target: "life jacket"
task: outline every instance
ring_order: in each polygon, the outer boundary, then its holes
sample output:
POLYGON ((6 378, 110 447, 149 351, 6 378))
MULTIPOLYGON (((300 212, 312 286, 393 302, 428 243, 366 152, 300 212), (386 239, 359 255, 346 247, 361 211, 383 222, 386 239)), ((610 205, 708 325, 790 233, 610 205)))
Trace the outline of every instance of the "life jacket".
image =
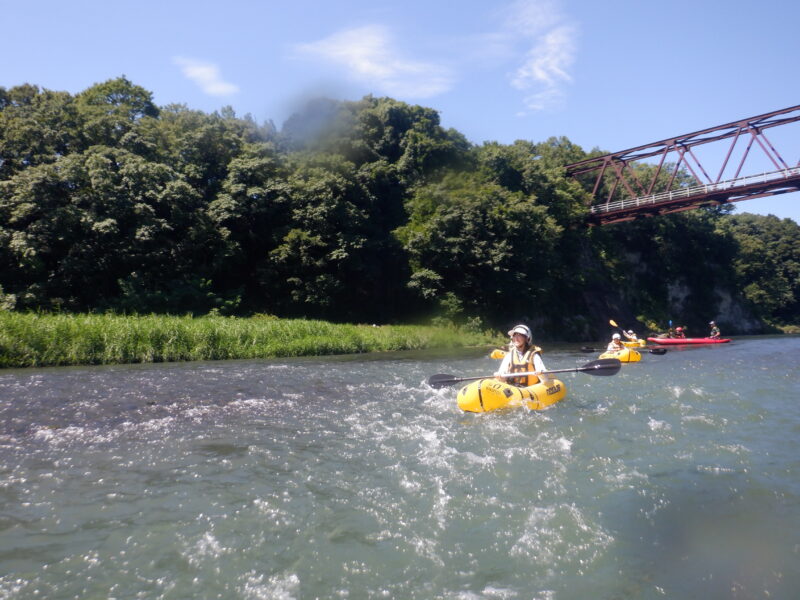
MULTIPOLYGON (((514 347, 510 349, 510 361, 508 373, 536 371, 536 368, 533 363, 534 357, 537 353, 541 355, 541 348, 534 346, 521 355, 514 347)), ((535 375, 524 376, 505 379, 508 383, 519 386, 529 386, 539 382, 539 377, 535 375)))

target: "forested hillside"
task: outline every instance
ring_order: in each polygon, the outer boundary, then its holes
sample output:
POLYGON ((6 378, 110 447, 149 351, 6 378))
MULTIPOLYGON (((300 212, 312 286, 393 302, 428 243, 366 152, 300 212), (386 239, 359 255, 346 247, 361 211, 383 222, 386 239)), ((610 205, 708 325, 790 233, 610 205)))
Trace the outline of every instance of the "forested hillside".
POLYGON ((608 318, 662 328, 670 320, 688 325, 692 334, 705 334, 708 319, 720 321, 724 333, 760 332, 768 324, 800 324, 800 229, 794 221, 707 209, 593 229, 583 226, 588 196, 579 183, 565 177, 563 166, 589 155, 565 138, 471 145, 459 131, 443 129, 436 110, 369 96, 355 102, 316 101, 278 128, 236 116, 230 108, 209 115, 180 105, 155 106, 151 93, 122 77, 98 84, 74 96, 29 85, 0 90, 0 299, 5 309, 250 315, 257 313, 363 323, 399 323, 438 319, 481 327, 502 327, 519 320, 529 321, 542 339, 588 339, 606 335, 608 318))

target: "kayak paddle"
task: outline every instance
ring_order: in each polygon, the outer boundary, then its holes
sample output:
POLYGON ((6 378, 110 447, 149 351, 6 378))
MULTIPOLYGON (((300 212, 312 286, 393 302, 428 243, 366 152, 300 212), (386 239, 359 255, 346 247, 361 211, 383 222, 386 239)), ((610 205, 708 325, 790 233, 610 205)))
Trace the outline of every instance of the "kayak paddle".
MULTIPOLYGON (((653 348, 633 347, 632 350, 639 352, 646 351, 652 354, 658 355, 662 355, 667 352, 667 348, 653 348)), ((604 352, 608 350, 606 349, 600 348, 582 347, 580 351, 587 353, 600 352, 604 352)))
MULTIPOLYGON (((503 374, 498 376, 508 378, 532 375, 574 372, 583 372, 591 375, 602 376, 611 376, 616 374, 621 368, 621 362, 617 359, 609 358, 611 359, 601 359, 589 362, 581 367, 552 370, 548 370, 537 372, 533 371, 529 372, 503 374)), ((459 377, 448 374, 434 374, 427 381, 428 385, 434 388, 440 388, 449 386, 460 382, 492 378, 496 375, 487 375, 471 377, 459 377)))
POLYGON ((624 335, 630 339, 630 338, 625 330, 617 324, 615 320, 611 319, 610 318, 609 322, 612 326, 619 329, 624 335))

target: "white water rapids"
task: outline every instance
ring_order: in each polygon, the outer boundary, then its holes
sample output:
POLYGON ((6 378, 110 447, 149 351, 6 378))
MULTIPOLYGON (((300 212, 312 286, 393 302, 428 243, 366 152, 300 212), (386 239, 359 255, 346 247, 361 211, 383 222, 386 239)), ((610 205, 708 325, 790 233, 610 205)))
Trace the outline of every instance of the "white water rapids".
MULTIPOLYGON (((0 599, 61 598, 341 598, 488 599, 794 598, 800 591, 800 374, 800 337, 737 338, 732 344, 670 351, 623 367, 616 377, 563 374, 568 398, 541 413, 518 409, 482 415, 460 413, 455 402, 456 388, 432 390, 423 383, 430 374, 482 375, 497 368, 484 351, 457 356, 402 354, 290 360, 248 361, 0 371, 0 599)), ((576 367, 597 357, 568 347, 545 349, 549 369, 576 367)))

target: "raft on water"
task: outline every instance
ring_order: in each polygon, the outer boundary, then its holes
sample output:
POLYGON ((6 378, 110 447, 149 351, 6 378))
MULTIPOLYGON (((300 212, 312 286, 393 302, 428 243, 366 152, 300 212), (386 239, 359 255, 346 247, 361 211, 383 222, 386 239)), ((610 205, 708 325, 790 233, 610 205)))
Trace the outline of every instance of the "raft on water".
POLYGON ((635 341, 623 341, 622 343, 625 347, 632 348, 642 347, 646 346, 646 340, 644 339, 639 339, 635 341))
POLYGON ((637 362, 641 360, 641 354, 631 348, 625 348, 625 349, 614 351, 606 351, 599 356, 600 359, 615 358, 624 363, 637 362))
POLYGON ((731 341, 731 339, 723 338, 670 338, 648 337, 647 340, 660 345, 672 345, 695 344, 712 344, 727 343, 731 341))
POLYGON ((562 400, 566 395, 567 390, 563 382, 557 379, 551 379, 546 382, 539 382, 530 386, 522 387, 499 381, 493 378, 486 378, 469 383, 460 390, 457 395, 458 407, 467 412, 488 412, 506 407, 525 406, 531 410, 540 410, 548 407, 562 400))

